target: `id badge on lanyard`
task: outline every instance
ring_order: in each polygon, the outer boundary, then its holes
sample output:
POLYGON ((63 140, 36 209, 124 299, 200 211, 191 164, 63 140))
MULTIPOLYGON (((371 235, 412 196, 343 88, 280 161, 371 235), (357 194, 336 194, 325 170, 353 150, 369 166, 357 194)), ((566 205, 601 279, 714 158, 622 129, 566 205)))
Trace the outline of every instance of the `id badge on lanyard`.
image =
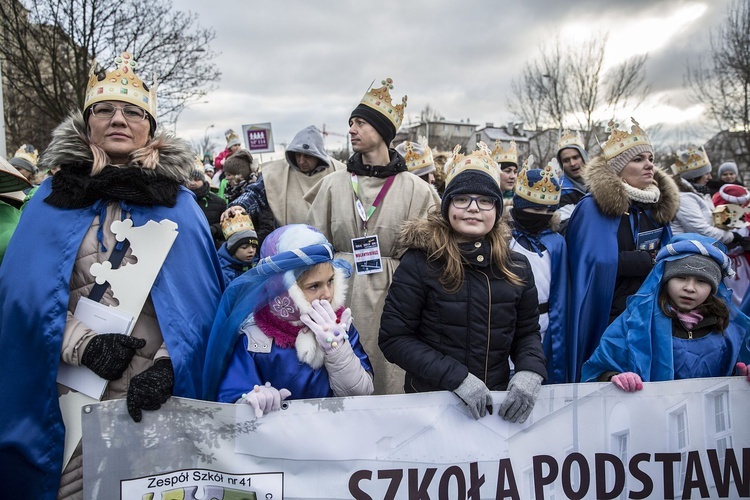
POLYGON ((354 255, 356 273, 360 275, 378 273, 383 271, 382 259, 377 235, 368 235, 367 230, 367 223, 383 199, 390 188, 394 180, 394 175, 388 178, 378 194, 369 211, 366 211, 358 195, 359 190, 358 181, 356 174, 352 173, 352 185, 355 197, 355 208, 360 218, 363 222, 364 237, 352 238, 352 248, 354 255))

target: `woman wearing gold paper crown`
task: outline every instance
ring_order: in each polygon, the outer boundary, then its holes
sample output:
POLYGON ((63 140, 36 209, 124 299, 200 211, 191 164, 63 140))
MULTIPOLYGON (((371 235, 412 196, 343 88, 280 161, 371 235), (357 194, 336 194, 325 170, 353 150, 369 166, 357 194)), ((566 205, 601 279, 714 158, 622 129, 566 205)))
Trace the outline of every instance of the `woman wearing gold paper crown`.
POLYGON ((459 154, 460 146, 456 146, 447 164, 449 172, 440 211, 404 224, 400 233, 400 243, 408 249, 395 273, 385 304, 381 321, 379 344, 386 357, 406 370, 405 389, 407 393, 447 390, 455 393, 465 404, 472 418, 479 419, 494 411, 491 391, 509 391, 497 410, 500 417, 513 422, 525 422, 533 409, 542 381, 546 377, 545 362, 539 331, 537 294, 531 269, 526 257, 508 249, 508 226, 501 220, 503 202, 496 166, 485 143, 478 143, 479 149, 466 156, 459 154), (509 357, 514 362, 516 374, 510 379, 509 357))
POLYGON ((425 216, 429 208, 440 203, 438 195, 429 185, 410 173, 402 156, 389 146, 403 120, 406 96, 399 105, 393 105, 390 94, 392 80, 382 80, 382 87, 370 89, 352 112, 349 120, 351 141, 354 154, 348 159, 346 171, 339 171, 329 174, 304 197, 311 205, 308 215, 308 223, 322 232, 335 248, 338 257, 346 260, 355 268, 348 303, 358 323, 363 345, 371 360, 375 377, 375 394, 403 393, 403 371, 386 361, 377 345, 379 322, 384 300, 403 251, 397 245, 396 237, 399 226, 406 220, 425 216))
MULTIPOLYGON (((61 167, 55 177, 45 180, 26 207, 0 270, 0 365, 7 375, 0 396, 0 452, 6 496, 24 498, 82 497, 82 461, 80 445, 63 471, 64 428, 58 401, 57 371, 79 366, 108 381, 103 399, 127 398, 127 410, 134 421, 140 421, 144 410, 155 410, 172 395, 195 398, 201 395, 201 379, 206 343, 223 286, 218 262, 209 229, 192 193, 184 186, 195 164, 188 144, 163 131, 156 131, 156 88, 134 75, 135 61, 125 52, 116 58, 117 68, 108 72, 95 65, 90 74, 83 112, 74 112, 54 131, 52 142, 41 158, 40 165, 61 167), (154 285, 114 289, 106 284, 94 286, 94 272, 121 265, 131 273, 144 273, 138 263, 150 261, 156 245, 144 251, 143 226, 169 220, 177 226, 177 234, 162 264, 151 261, 157 271, 137 281, 154 285), (135 318, 131 336, 103 331, 98 335, 74 315, 78 303, 111 306, 130 300, 137 291, 145 301, 135 318), (125 241, 117 241, 114 233, 129 229, 125 241)), ((115 270, 109 270, 106 280, 118 281, 115 270)), ((149 236, 150 243, 163 237, 149 236)), ((61 397, 69 391, 62 387, 61 397)))
POLYGON ((631 131, 620 130, 610 121, 611 135, 601 147, 603 152, 586 164, 583 175, 590 192, 577 205, 570 219, 566 236, 571 276, 571 295, 569 301, 568 351, 569 381, 574 382, 580 381, 580 368, 594 351, 604 330, 625 308, 626 299, 637 291, 652 268, 655 255, 671 238, 670 221, 674 218, 678 205, 677 188, 669 175, 653 165, 653 149, 647 136, 634 119, 631 131))

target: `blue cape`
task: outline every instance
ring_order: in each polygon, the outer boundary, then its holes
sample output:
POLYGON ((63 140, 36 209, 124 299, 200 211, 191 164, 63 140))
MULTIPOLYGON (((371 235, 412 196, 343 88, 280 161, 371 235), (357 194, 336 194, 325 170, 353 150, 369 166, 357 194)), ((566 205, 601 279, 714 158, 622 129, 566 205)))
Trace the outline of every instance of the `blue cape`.
MULTIPOLYGON (((69 282, 80 243, 97 213, 93 207, 66 209, 50 206, 43 201, 51 191, 51 180, 46 180, 26 206, 0 268, 0 366, 4 375, 0 387, 0 406, 4 415, 0 421, 0 468, 3 472, 5 496, 21 498, 55 498, 60 479, 65 432, 59 407, 56 380, 69 297, 69 282)), ((151 294, 160 327, 173 364, 175 375, 174 395, 196 399, 202 393, 201 381, 206 343, 223 286, 218 260, 208 226, 193 194, 183 187, 178 194, 176 207, 130 205, 131 217, 136 227, 153 220, 169 219, 177 223, 179 233, 154 283, 151 294)))
MULTIPOLYGON (((551 259, 551 282, 549 294, 549 324, 543 340, 543 348, 546 359, 547 373, 546 384, 567 383, 567 353, 566 320, 568 293, 568 256, 565 238, 561 235, 548 229, 542 232, 538 239, 548 251, 551 259)), ((520 233, 526 235, 521 229, 515 229, 520 233)))
MULTIPOLYGON (((619 254, 618 233, 621 218, 606 215, 601 212, 591 194, 587 194, 577 205, 571 216, 566 233, 570 267, 570 279, 571 293, 569 298, 568 321, 568 374, 567 381, 572 382, 580 381, 580 368, 595 350, 602 334, 609 324, 609 316, 612 305, 617 274, 619 254)), ((661 241, 662 247, 671 237, 671 230, 668 224, 664 226, 661 241)))
MULTIPOLYGON (((658 303, 665 262, 682 258, 698 251, 689 249, 684 244, 688 239, 703 242, 708 249, 715 240, 692 233, 686 233, 675 236, 667 248, 663 248, 657 256, 657 263, 637 292, 627 300, 627 308, 605 331, 597 348, 591 357, 582 367, 582 381, 595 381, 598 376, 607 371, 639 373, 643 381, 666 381, 674 379, 674 369, 672 331, 672 319, 665 316, 658 303), (671 245, 681 249, 679 254, 668 252, 671 245)), ((724 335, 744 337, 736 359, 746 362, 750 359, 748 328, 750 327, 750 319, 731 302, 731 292, 720 280, 717 294, 730 309, 730 324, 724 335)))

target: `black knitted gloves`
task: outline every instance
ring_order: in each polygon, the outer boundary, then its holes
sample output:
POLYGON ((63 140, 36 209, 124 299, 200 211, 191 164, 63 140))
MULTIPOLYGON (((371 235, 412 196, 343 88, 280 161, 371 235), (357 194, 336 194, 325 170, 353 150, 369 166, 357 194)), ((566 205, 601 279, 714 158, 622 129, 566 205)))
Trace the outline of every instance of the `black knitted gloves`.
POLYGON ((116 380, 121 377, 129 365, 137 349, 143 348, 146 344, 146 340, 121 334, 108 333, 94 336, 89 342, 81 358, 81 364, 91 369, 94 373, 107 380, 116 380))
POLYGON ((171 359, 163 358, 156 361, 151 367, 132 378, 128 387, 127 400, 127 406, 128 412, 135 422, 140 422, 142 418, 142 410, 154 411, 160 408, 161 404, 165 403, 172 394, 174 383, 174 374, 171 359))

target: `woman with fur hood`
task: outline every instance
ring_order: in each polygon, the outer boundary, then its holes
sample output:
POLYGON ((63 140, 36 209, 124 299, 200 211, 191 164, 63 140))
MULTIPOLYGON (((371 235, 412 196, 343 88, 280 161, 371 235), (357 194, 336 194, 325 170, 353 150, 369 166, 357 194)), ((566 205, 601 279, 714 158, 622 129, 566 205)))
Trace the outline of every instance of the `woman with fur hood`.
POLYGON ((406 370, 405 393, 445 390, 454 392, 466 405, 475 420, 493 412, 492 391, 509 391, 499 408, 499 415, 506 420, 524 422, 531 413, 542 382, 546 376, 545 361, 539 331, 537 294, 528 260, 508 247, 508 227, 501 219, 503 198, 498 179, 497 166, 486 146, 479 142, 480 149, 467 156, 461 155, 457 145, 447 165, 449 172, 440 212, 408 221, 401 230, 400 241, 408 249, 396 271, 386 299, 380 325, 379 345, 386 358, 406 370), (515 365, 516 374, 510 379, 509 356, 515 365))
MULTIPOLYGON (((66 430, 61 417, 56 380, 59 365, 84 366, 108 382, 102 399, 127 398, 127 411, 136 423, 143 417, 142 410, 157 410, 171 395, 192 398, 201 396, 201 380, 206 344, 223 285, 212 236, 193 194, 184 186, 196 162, 188 144, 163 131, 156 131, 155 90, 137 78, 115 78, 116 72, 131 74, 135 63, 129 53, 116 57, 118 68, 111 72, 92 67, 83 112, 74 112, 54 131, 52 140, 40 163, 45 167, 61 167, 55 176, 44 181, 26 207, 0 269, 0 364, 5 374, 0 392, 0 455, 6 496, 21 498, 82 498, 82 455, 80 443, 63 472, 63 453, 66 430), (167 219, 176 223, 179 232, 152 286, 130 336, 115 333, 95 332, 72 314, 83 296, 107 306, 118 304, 110 286, 96 285, 91 270, 93 263, 135 264, 137 257, 128 248, 127 240, 118 242, 112 229, 113 223, 129 219, 135 227, 167 219)), ((59 385, 62 395, 69 390, 59 385)))
POLYGON ((670 223, 675 216, 679 202, 678 191, 671 177, 653 164, 653 149, 645 133, 634 119, 630 132, 617 129, 610 121, 611 134, 606 143, 602 145, 603 155, 599 155, 585 165, 584 178, 590 192, 578 204, 570 219, 566 236, 569 260, 571 290, 569 302, 568 347, 569 381, 579 382, 581 366, 595 350, 606 327, 625 310, 626 299, 637 291, 653 267, 656 254, 671 238, 670 223))

